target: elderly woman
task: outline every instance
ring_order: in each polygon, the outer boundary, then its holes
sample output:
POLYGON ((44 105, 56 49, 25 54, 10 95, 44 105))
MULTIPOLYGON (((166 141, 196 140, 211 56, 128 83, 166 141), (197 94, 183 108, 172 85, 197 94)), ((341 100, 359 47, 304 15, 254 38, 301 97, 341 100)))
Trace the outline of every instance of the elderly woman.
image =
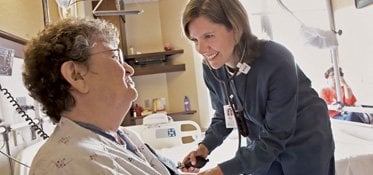
POLYGON ((45 112, 53 121, 57 123, 57 127, 46 142, 38 152, 32 163, 30 174, 91 174, 126 174, 130 175, 151 174, 170 174, 168 169, 134 133, 119 128, 131 105, 138 95, 131 77, 135 70, 123 60, 122 53, 118 47, 119 43, 119 33, 113 25, 102 20, 72 19, 66 19, 48 27, 28 43, 25 53, 25 69, 23 73, 24 82, 32 97, 41 103, 45 112))

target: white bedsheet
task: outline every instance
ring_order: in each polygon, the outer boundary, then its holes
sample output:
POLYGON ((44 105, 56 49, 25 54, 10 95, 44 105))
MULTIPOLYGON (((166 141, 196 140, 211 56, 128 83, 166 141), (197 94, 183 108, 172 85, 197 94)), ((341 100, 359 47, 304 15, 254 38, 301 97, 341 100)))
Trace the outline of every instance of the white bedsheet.
MULTIPOLYGON (((336 175, 370 175, 373 170, 373 125, 372 125, 336 120, 332 120, 332 125, 333 133, 336 145, 335 157, 336 159, 336 175)), ((215 166, 216 164, 233 157, 237 148, 238 141, 237 132, 232 132, 232 133, 221 146, 216 149, 209 157, 209 161, 203 169, 207 169, 215 166)), ((157 152, 167 157, 176 162, 181 161, 188 152, 196 148, 197 141, 193 143, 185 144, 180 146, 169 148, 158 149, 157 152)), ((31 146, 21 151, 17 158, 24 163, 30 165, 33 157, 38 149, 43 144, 39 143, 31 146)), ((15 168, 16 175, 27 175, 28 169, 16 163, 15 168)))
POLYGON ((368 175, 372 174, 373 170, 373 125, 369 125, 360 123, 344 121, 340 120, 332 120, 332 126, 336 147, 335 155, 336 161, 336 175, 368 175))
POLYGON ((17 163, 14 163, 14 175, 28 175, 29 169, 29 168, 31 165, 33 158, 36 154, 39 149, 45 142, 44 139, 43 141, 36 143, 19 152, 19 153, 16 158, 18 160, 28 166, 28 167, 21 165, 17 163))
MULTIPOLYGON (((336 175, 371 175, 373 171, 373 125, 369 125, 365 124, 332 119, 332 128, 336 146, 335 154, 336 166, 336 175)), ((212 154, 208 157, 210 161, 206 165, 202 170, 214 167, 216 164, 233 157, 237 149, 238 139, 236 132, 232 132, 232 133, 221 146, 214 150, 212 154)), ((184 144, 184 145, 177 147, 159 149, 158 152, 166 156, 175 161, 181 161, 188 152, 196 148, 196 144, 184 144)))

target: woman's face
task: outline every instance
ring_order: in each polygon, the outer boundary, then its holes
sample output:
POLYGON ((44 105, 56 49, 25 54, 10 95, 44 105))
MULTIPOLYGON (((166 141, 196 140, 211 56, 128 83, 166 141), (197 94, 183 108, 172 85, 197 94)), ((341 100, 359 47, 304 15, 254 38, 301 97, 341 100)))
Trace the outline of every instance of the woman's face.
POLYGON ((119 54, 119 50, 114 49, 118 49, 108 43, 104 42, 97 42, 97 45, 91 49, 91 56, 89 60, 89 68, 87 73, 84 78, 88 78, 88 82, 90 83, 90 90, 96 93, 97 97, 103 102, 111 102, 130 103, 135 100, 136 100, 138 95, 131 77, 134 73, 134 69, 126 63, 122 63, 118 60, 120 55, 119 54))
POLYGON ((330 72, 328 77, 327 80, 327 84, 331 87, 335 87, 335 85, 334 72, 330 72))
POLYGON ((236 43, 234 40, 234 34, 233 30, 227 29, 224 25, 211 22, 207 17, 201 16, 191 21, 188 26, 189 31, 190 35, 190 39, 194 42, 196 49, 204 58, 210 64, 212 68, 217 69, 226 64, 231 67, 235 67, 235 62, 233 52, 234 47, 236 43))

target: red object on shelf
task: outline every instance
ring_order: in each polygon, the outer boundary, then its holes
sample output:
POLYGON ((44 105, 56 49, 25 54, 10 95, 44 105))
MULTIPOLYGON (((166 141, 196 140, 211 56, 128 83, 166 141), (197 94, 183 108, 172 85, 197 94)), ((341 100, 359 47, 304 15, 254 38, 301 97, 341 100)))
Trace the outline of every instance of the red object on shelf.
POLYGON ((135 108, 134 108, 136 115, 137 116, 141 116, 144 109, 140 106, 137 104, 135 104, 135 108))

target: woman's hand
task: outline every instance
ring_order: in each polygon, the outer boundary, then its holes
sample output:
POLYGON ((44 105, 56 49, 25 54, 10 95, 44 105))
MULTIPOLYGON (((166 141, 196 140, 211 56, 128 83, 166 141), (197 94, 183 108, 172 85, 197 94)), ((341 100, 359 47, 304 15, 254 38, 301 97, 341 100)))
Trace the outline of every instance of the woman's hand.
POLYGON ((197 174, 199 175, 224 175, 222 171, 219 166, 217 166, 213 168, 202 172, 200 173, 197 174))
POLYGON ((341 85, 345 87, 348 87, 348 85, 342 75, 340 78, 341 85))
MULTIPOLYGON (((192 165, 196 165, 196 157, 199 156, 206 158, 208 155, 208 150, 206 146, 202 144, 199 144, 198 148, 194 151, 192 151, 183 159, 182 164, 183 165, 188 164, 186 163, 191 162, 192 165)), ((195 173, 199 172, 199 168, 197 168, 190 166, 192 167, 186 168, 181 168, 181 171, 184 172, 190 172, 195 173)))

